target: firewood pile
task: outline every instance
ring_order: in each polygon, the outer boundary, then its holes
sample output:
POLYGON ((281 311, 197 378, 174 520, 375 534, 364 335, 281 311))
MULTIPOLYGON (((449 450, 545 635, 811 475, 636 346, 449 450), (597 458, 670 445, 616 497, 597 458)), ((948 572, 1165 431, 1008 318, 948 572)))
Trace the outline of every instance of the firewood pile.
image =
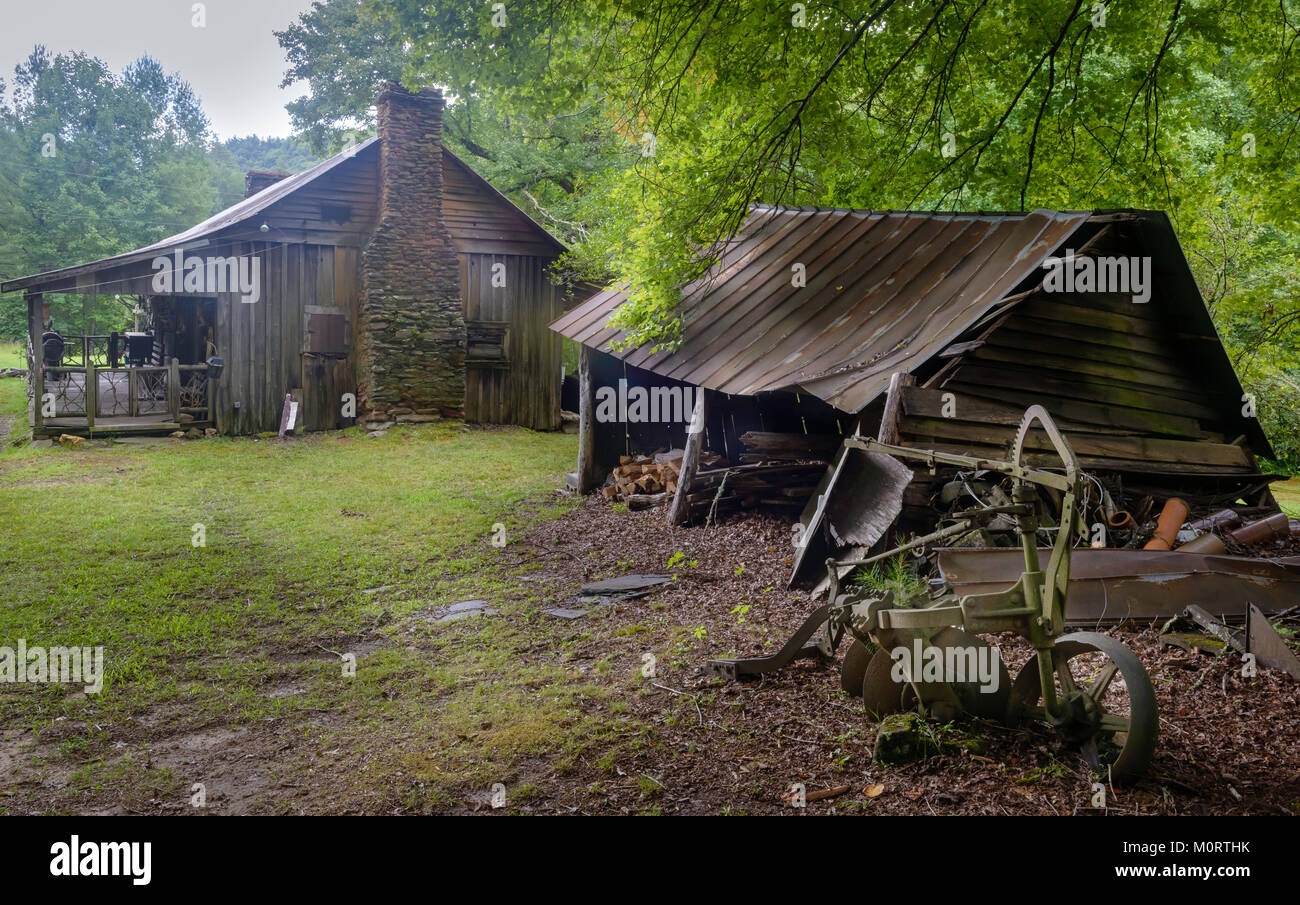
MULTIPOLYGON (((620 456, 620 465, 612 471, 602 491, 606 499, 626 502, 632 510, 644 509, 670 501, 677 488, 684 451, 677 449, 644 457, 620 456)), ((713 453, 706 452, 701 455, 701 464, 706 466, 722 463, 722 458, 713 453)))
MULTIPOLYGON (((691 521, 701 523, 741 509, 768 507, 797 514, 815 490, 840 442, 840 437, 768 432, 746 432, 741 438, 745 450, 735 466, 714 452, 703 451, 687 497, 691 521)), ((670 504, 677 492, 685 452, 680 448, 641 457, 622 456, 601 490, 607 500, 625 502, 632 511, 670 504)))

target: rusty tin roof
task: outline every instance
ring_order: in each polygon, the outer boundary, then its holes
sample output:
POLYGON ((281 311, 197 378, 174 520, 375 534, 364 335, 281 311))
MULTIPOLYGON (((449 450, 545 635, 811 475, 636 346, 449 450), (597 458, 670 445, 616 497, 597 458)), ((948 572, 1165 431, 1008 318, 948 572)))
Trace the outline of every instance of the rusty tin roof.
POLYGON ((618 288, 599 292, 551 324, 556 332, 657 374, 726 393, 747 394, 783 389, 801 389, 847 412, 858 412, 886 388, 893 371, 913 370, 951 342, 1035 270, 1093 214, 1037 210, 1023 214, 901 212, 756 206, 736 238, 725 247, 718 265, 706 277, 687 286, 681 303, 682 343, 675 352, 654 352, 647 346, 617 352, 622 333, 605 325, 626 296, 618 288), (793 285, 797 264, 803 264, 807 285, 793 285))

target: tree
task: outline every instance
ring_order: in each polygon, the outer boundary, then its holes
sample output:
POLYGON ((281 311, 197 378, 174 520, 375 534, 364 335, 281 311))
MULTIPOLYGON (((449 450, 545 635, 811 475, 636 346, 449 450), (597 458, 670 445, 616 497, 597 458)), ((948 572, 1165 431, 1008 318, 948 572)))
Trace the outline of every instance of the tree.
MULTIPOLYGON (((581 243, 588 237, 586 225, 598 216, 596 205, 603 192, 593 187, 633 161, 599 103, 572 106, 565 103, 542 108, 515 102, 518 85, 486 87, 469 67, 434 81, 445 88, 448 104, 444 118, 444 142, 481 174, 562 239, 581 243)), ((314 6, 278 36, 290 63, 283 86, 306 80, 310 93, 288 105, 296 133, 318 154, 339 149, 348 141, 374 133, 374 114, 371 106, 381 83, 409 76, 423 85, 430 83, 428 75, 411 75, 414 57, 398 31, 399 23, 386 7, 355 0, 327 0, 314 6)))
MULTIPOLYGON (((0 274, 7 278, 63 267, 129 250, 185 229, 219 209, 216 172, 209 155, 211 140, 207 119, 189 85, 146 56, 116 75, 101 61, 81 53, 53 55, 40 46, 16 69, 10 101, 0 107, 0 236, 0 274)), ((83 298, 54 298, 55 323, 67 326, 109 329, 127 322, 126 307, 109 297, 95 299, 83 310, 83 298)), ((17 336, 26 334, 25 309, 20 295, 0 300, 0 335, 17 336)))
POLYGON ((1254 193, 1270 218, 1287 216, 1279 201, 1295 191, 1296 58, 1291 49, 1300 23, 1292 4, 1149 2, 1116 6, 1079 0, 935 0, 928 2, 771 3, 764 0, 608 0, 511 2, 503 20, 490 5, 398 0, 381 6, 409 55, 408 79, 474 87, 510 115, 551 116, 597 103, 639 160, 601 188, 601 212, 579 257, 631 284, 630 301, 618 317, 636 342, 673 344, 678 287, 703 271, 755 202, 938 209, 1141 206, 1168 208, 1177 222, 1196 218, 1225 189, 1254 193), (1255 157, 1231 159, 1249 132, 1255 157))

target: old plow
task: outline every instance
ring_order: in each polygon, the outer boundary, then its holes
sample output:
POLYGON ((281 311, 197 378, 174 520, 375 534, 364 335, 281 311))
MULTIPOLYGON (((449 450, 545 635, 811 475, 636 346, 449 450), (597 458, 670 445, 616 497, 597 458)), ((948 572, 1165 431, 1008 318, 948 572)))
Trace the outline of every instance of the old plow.
POLYGON ((934 467, 941 465, 999 473, 1011 478, 1012 491, 1006 504, 957 511, 936 531, 868 557, 826 560, 831 589, 826 604, 814 611, 778 653, 768 657, 709 661, 708 670, 730 680, 772 672, 803 656, 831 657, 845 636, 852 636, 841 666, 842 688, 862 699, 868 713, 876 717, 909 709, 945 722, 963 713, 1013 724, 1036 719, 1053 728, 1064 743, 1078 749, 1092 767, 1118 785, 1134 779, 1147 769, 1159 734, 1154 688, 1141 662, 1125 645, 1100 632, 1065 633, 1071 552, 1086 531, 1079 508, 1084 476, 1069 444, 1044 408, 1034 405, 1024 413, 1007 462, 850 438, 845 446, 934 467), (943 542, 950 543, 988 526, 994 519, 1013 520, 1023 550, 1023 570, 1013 585, 984 593, 956 594, 941 580, 905 596, 844 580, 854 567, 866 566, 943 542), (1026 639, 1035 652, 1013 680, 994 648, 978 635, 1013 632, 1026 639), (1026 437, 1035 425, 1045 433, 1060 460, 1060 467, 1027 467, 1024 454, 1026 437), (1040 491, 1060 500, 1059 517, 1051 527, 1043 525, 1040 491), (1039 536, 1044 527, 1056 534, 1045 564, 1040 559, 1039 536))

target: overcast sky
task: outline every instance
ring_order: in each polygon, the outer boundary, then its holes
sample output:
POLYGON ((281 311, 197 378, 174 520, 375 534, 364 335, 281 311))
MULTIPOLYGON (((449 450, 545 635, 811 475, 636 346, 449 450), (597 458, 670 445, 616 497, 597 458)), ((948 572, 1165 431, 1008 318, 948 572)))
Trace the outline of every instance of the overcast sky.
POLYGON ((238 135, 285 136, 291 131, 284 103, 305 93, 305 83, 282 90, 279 85, 287 65, 274 35, 310 6, 311 0, 205 0, 206 28, 194 28, 192 8, 198 0, 0 0, 0 70, 6 82, 12 82, 13 67, 41 43, 55 53, 78 50, 103 59, 117 72, 145 54, 158 60, 169 73, 178 72, 196 91, 217 135, 223 139, 238 135))

